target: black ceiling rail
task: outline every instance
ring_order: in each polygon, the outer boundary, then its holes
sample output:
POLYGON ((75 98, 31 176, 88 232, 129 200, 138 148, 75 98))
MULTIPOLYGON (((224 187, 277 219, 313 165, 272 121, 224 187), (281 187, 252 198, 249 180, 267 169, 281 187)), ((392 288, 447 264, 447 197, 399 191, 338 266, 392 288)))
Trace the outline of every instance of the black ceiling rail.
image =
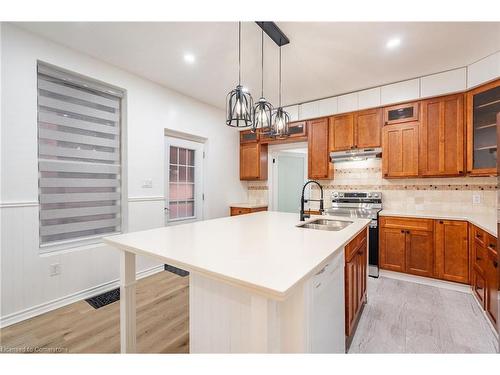
POLYGON ((290 43, 290 40, 288 38, 281 30, 276 24, 275 22, 263 21, 255 21, 256 24, 263 29, 263 31, 280 47, 290 43))

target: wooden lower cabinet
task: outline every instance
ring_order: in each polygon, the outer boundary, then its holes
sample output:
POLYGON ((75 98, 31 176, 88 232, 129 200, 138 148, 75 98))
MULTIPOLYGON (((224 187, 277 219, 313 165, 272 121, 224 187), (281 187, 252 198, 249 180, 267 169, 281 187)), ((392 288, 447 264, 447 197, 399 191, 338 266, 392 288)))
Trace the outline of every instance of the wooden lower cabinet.
POLYGON ((367 272, 367 263, 368 259, 367 246, 367 235, 366 230, 362 230, 345 248, 345 332, 348 344, 352 338, 363 307, 366 302, 367 272))
POLYGON ((409 273, 421 276, 433 276, 434 252, 433 227, 428 219, 413 219, 389 217, 382 217, 380 231, 380 268, 388 270, 409 273))
POLYGON ((406 272, 420 276, 430 277, 434 277, 433 267, 434 269, 434 233, 429 231, 407 230, 406 233, 406 272))
POLYGON ((498 319, 499 309, 498 302, 499 284, 498 263, 497 238, 487 233, 474 225, 470 225, 470 235, 472 263, 471 282, 471 287, 474 294, 478 301, 486 312, 493 325, 498 329, 498 319))
POLYGON ((267 206, 263 207, 252 207, 254 208, 245 207, 231 206, 230 209, 230 214, 231 216, 235 216, 252 213, 256 212, 267 211, 268 207, 267 206))
POLYGON ((435 220, 435 267, 434 271, 437 278, 449 281, 469 284, 469 260, 468 237, 468 222, 451 220, 435 220))

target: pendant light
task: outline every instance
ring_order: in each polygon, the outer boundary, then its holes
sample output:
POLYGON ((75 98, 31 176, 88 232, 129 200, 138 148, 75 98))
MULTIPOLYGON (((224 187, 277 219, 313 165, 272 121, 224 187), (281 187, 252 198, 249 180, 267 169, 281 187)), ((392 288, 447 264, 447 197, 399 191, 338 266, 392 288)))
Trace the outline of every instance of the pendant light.
POLYGON ((226 99, 226 125, 238 128, 243 128, 252 126, 252 118, 253 100, 251 94, 245 91, 241 83, 241 22, 238 22, 238 72, 239 76, 236 88, 229 92, 226 99))
POLYGON ((263 93, 264 89, 264 31, 262 28, 261 33, 261 96, 256 104, 253 109, 253 126, 252 131, 261 133, 262 134, 268 134, 271 130, 271 120, 273 107, 265 98, 263 93))
POLYGON ((283 109, 282 104, 282 62, 282 49, 280 45, 279 50, 279 107, 274 110, 272 117, 272 122, 270 135, 278 139, 282 139, 289 136, 289 127, 290 117, 288 113, 283 109))

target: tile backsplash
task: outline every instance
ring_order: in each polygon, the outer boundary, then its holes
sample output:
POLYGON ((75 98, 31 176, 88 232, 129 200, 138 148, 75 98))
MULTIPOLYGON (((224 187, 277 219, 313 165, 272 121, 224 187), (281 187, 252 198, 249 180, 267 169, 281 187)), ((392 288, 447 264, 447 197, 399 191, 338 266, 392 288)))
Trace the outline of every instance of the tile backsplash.
MULTIPOLYGON (((381 159, 370 159, 370 160, 335 163, 334 180, 318 181, 323 185, 325 196, 325 206, 329 206, 331 193, 334 190, 348 191, 355 190, 382 191, 384 208, 389 209, 433 209, 453 211, 474 210, 474 211, 495 210, 497 203, 497 194, 498 186, 496 177, 469 177, 435 178, 393 179, 382 179, 381 159)), ((254 203, 268 203, 268 181, 259 182, 248 182, 248 201, 254 203)), ((319 189, 313 187, 311 193, 315 199, 319 196, 319 189)))

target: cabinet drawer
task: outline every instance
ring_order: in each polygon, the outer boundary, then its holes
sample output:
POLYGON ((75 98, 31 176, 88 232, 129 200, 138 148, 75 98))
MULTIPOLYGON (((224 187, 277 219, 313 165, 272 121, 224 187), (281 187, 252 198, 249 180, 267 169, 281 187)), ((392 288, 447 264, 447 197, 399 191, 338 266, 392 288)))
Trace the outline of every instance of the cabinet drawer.
POLYGON ((496 255, 498 254, 497 247, 497 238, 489 234, 485 233, 486 242, 486 246, 488 250, 496 255))
POLYGON ((481 229, 473 225, 472 234, 474 241, 478 243, 479 245, 484 247, 486 245, 487 237, 485 232, 481 229))
POLYGON ((345 257, 346 261, 350 261, 353 256, 360 247, 364 242, 366 243, 367 236, 366 231, 366 229, 365 229, 357 235, 353 240, 346 245, 345 250, 345 257))
POLYGON ((406 218, 401 217, 381 217, 381 226, 386 228, 403 229, 413 230, 428 231, 433 231, 433 220, 431 219, 406 218))
POLYGON ((251 212, 251 209, 249 208, 236 207, 232 207, 230 208, 231 212, 230 211, 231 216, 235 216, 245 214, 247 214, 251 212))

